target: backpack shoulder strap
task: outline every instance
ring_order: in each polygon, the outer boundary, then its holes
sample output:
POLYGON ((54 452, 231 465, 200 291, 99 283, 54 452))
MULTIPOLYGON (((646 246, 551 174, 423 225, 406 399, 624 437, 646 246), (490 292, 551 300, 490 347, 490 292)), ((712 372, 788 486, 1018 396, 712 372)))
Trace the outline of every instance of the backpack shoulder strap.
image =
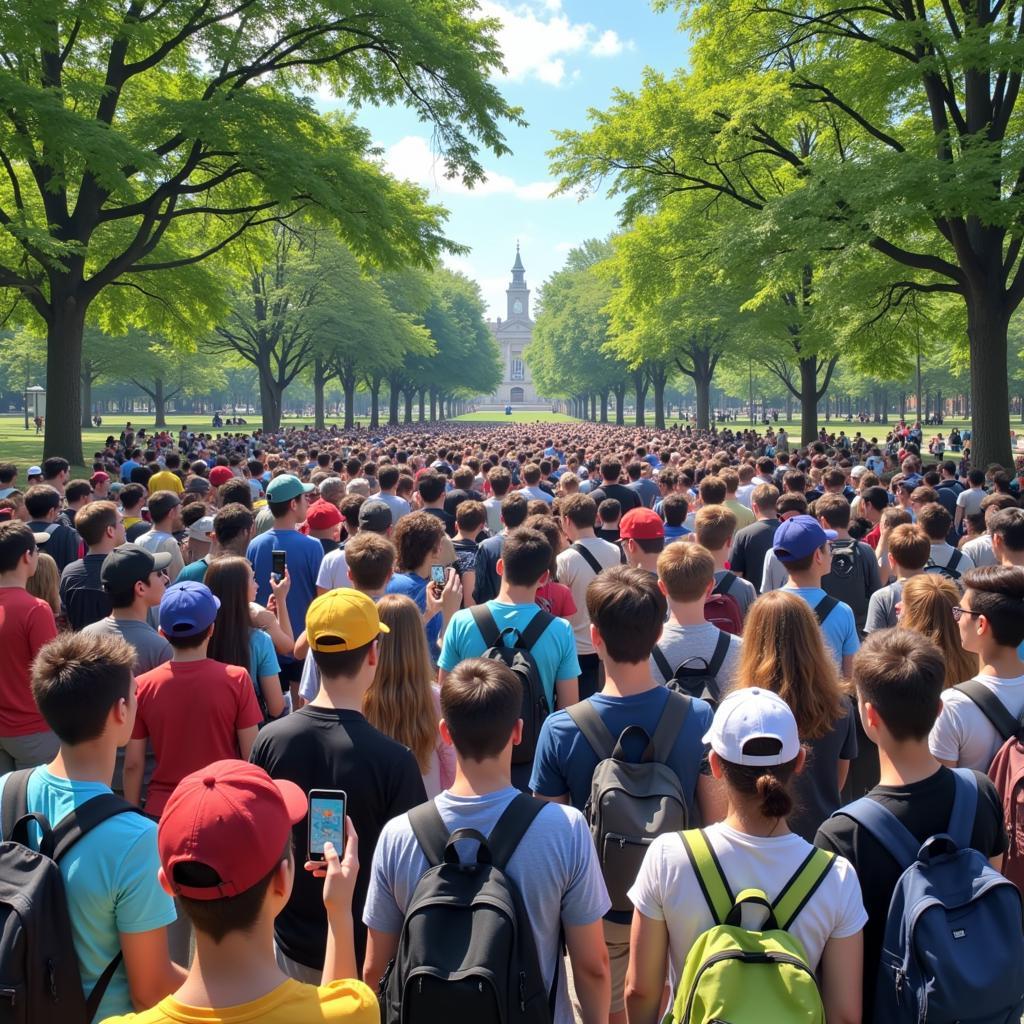
POLYGON ((820 625, 823 625, 825 621, 834 609, 840 603, 837 599, 830 595, 826 594, 813 609, 818 619, 820 625))
POLYGON ((916 839, 894 814, 880 803, 868 797, 863 797, 835 812, 833 816, 847 816, 867 830, 886 850, 903 870, 916 860, 920 846, 916 839))
POLYGON ((545 801, 520 793, 509 804, 498 820, 487 839, 487 843, 494 866, 503 870, 533 822, 545 805, 545 801))
POLYGON ((617 544, 619 552, 619 562, 623 565, 627 563, 627 557, 624 549, 621 544, 617 544))
POLYGON ((813 849, 783 888, 772 905, 778 927, 787 931, 794 920, 823 882, 836 858, 833 853, 819 849, 813 849))
POLYGON ((110 818, 128 812, 141 814, 138 807, 111 793, 94 797, 79 806, 64 818, 53 828, 54 860, 58 861, 69 851, 71 847, 93 829, 110 818))
POLYGON ((667 683, 673 678, 674 673, 665 655, 657 643, 652 650, 652 656, 660 672, 662 673, 665 683, 667 683))
POLYGON ((960 848, 969 848, 975 819, 978 798, 977 779, 970 769, 954 769, 955 786, 954 799, 948 830, 949 834, 960 848))
POLYGON ((443 862, 445 851, 449 838, 449 831, 439 813, 433 800, 429 800, 408 811, 410 826, 417 841, 431 867, 435 867, 443 862))
POLYGON ((485 603, 472 606, 471 611, 473 619, 483 638, 485 645, 489 648, 497 646, 500 642, 500 634, 496 623, 491 612, 485 603))
POLYGON ((555 617, 542 609, 538 609, 520 635, 515 647, 522 650, 530 651, 553 621, 555 617))
POLYGON ((564 709, 580 731, 594 752, 600 760, 610 757, 616 745, 616 739, 610 732, 591 701, 586 699, 564 709))
POLYGON ((973 679, 956 685, 955 689, 965 694, 982 712, 1004 741, 1017 732, 1019 727, 1018 722, 1003 704, 1001 700, 979 681, 973 679))
POLYGON ((4 785, 2 797, 0 804, 0 828, 3 840, 9 841, 16 823, 28 813, 27 798, 27 792, 29 779, 34 769, 22 769, 11 773, 4 785))
POLYGON ((710 662, 708 664, 708 673, 716 677, 721 669, 730 647, 730 634, 720 629, 719 637, 710 662))
POLYGON ((666 701, 650 742, 651 760, 666 764, 669 758, 673 746, 688 716, 692 701, 686 696, 668 689, 666 701))
POLYGON ((571 545, 571 549, 578 553, 591 568, 595 574, 600 574, 603 568, 601 564, 593 554, 580 542, 576 542, 571 545))
POLYGON ((713 589, 712 594, 727 596, 737 578, 735 573, 727 571, 713 589))
POLYGON ((956 572, 957 568, 962 560, 963 555, 960 549, 955 549, 952 556, 947 564, 946 569, 951 572, 956 572))
POLYGON ((708 907, 716 924, 724 924, 735 902, 735 898, 714 851, 702 828, 680 832, 681 839, 708 907))

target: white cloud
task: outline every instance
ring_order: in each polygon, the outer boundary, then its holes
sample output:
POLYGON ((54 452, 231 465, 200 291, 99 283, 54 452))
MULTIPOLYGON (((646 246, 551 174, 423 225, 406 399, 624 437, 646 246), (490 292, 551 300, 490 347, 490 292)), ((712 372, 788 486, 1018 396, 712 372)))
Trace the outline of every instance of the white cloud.
POLYGON ((606 30, 590 49, 590 55, 597 57, 611 57, 619 55, 628 45, 631 49, 632 44, 624 42, 614 30, 606 30))

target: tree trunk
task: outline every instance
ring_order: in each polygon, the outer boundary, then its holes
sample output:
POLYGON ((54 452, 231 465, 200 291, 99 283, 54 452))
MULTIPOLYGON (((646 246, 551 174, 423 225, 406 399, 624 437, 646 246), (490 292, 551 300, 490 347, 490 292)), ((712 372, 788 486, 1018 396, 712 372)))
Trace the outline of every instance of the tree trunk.
POLYGON ((654 403, 655 429, 665 429, 664 393, 667 376, 667 370, 663 365, 659 365, 652 369, 651 375, 654 393, 654 403))
POLYGON ((93 377, 90 365, 84 362, 81 378, 81 424, 83 428, 89 428, 93 425, 91 419, 92 413, 92 381, 93 377))
POLYGON ((414 391, 408 388, 404 393, 404 424, 411 424, 413 421, 413 409, 414 391))
POLYGON ((817 378, 817 360, 814 356, 799 359, 800 378, 801 384, 800 388, 801 414, 801 446, 806 446, 814 442, 817 438, 818 426, 818 413, 817 406, 819 398, 817 378))
POLYGON ((394 379, 389 380, 389 404, 388 425, 392 426, 396 426, 400 424, 399 412, 400 408, 400 384, 394 379))
POLYGON ((354 424, 355 380, 354 376, 346 377, 342 375, 341 380, 343 390, 345 411, 344 414, 344 426, 347 430, 353 428, 354 424))
POLYGON ((266 374, 262 370, 259 374, 260 400, 262 416, 262 426, 264 431, 276 431, 280 428, 281 414, 281 394, 274 381, 269 378, 269 368, 266 374))
POLYGON ((313 376, 314 406, 314 424, 316 429, 323 430, 325 425, 324 392, 327 374, 323 361, 319 358, 314 360, 313 376))
POLYGON ((165 395, 165 385, 162 378, 158 377, 154 381, 154 390, 152 396, 155 414, 154 427, 158 428, 162 428, 166 427, 166 407, 167 403, 165 395))
MULTIPOLYGON (((1007 367, 1007 332, 1010 316, 1003 301, 991 294, 978 294, 969 290, 967 297, 970 356, 971 393, 973 411, 970 462, 972 466, 983 469, 993 463, 1012 468, 1014 464, 1009 439, 1009 393, 1007 367)), ((1002 287, 994 280, 990 284, 991 291, 1002 287)))
POLYGON ((626 383, 620 383, 615 386, 614 390, 616 401, 616 407, 615 422, 617 426, 624 426, 624 402, 626 390, 626 383))
POLYGON ((600 395, 600 421, 603 425, 608 423, 608 391, 603 389, 600 395))
POLYGON ((429 414, 429 421, 433 423, 437 420, 437 410, 438 396, 435 389, 431 387, 429 394, 430 403, 429 414))
POLYGON ((54 415, 45 415, 44 457, 63 456, 73 465, 83 465, 81 429, 81 370, 84 324, 86 305, 72 296, 54 299, 47 334, 47 412, 53 409, 54 415))
POLYGON ((418 418, 419 422, 424 422, 426 415, 425 403, 426 401, 426 389, 421 389, 418 394, 418 418))
POLYGON ((370 394, 371 400, 370 411, 369 428, 375 430, 379 428, 379 406, 381 383, 381 378, 372 378, 370 381, 370 394))
POLYGON ((635 421, 635 426, 645 426, 645 406, 646 398, 649 387, 649 381, 646 372, 640 373, 634 372, 634 380, 636 400, 635 421))

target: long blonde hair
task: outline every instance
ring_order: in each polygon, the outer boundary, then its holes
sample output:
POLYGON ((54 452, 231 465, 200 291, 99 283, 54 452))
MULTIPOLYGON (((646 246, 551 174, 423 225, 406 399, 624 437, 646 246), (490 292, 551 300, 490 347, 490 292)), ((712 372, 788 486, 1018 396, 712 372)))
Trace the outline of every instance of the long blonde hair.
POLYGON ((402 595, 385 595, 377 604, 379 618, 391 631, 380 638, 378 660, 374 679, 363 700, 363 714, 373 726, 406 746, 413 752, 422 773, 426 773, 438 744, 438 715, 431 684, 434 675, 420 612, 412 600, 402 595))
POLYGON ((818 739, 828 734, 838 720, 846 715, 848 707, 833 659, 826 648, 820 627, 813 612, 804 600, 783 590, 765 593, 752 604, 745 622, 740 662, 736 676, 738 686, 766 688, 778 694, 792 709, 802 741, 818 739))
POLYGON ((38 555, 36 569, 32 576, 26 581, 26 589, 28 593, 47 602, 55 616, 60 615, 60 599, 59 592, 60 576, 55 559, 41 550, 38 555))
POLYGON ((959 604, 960 593, 953 582, 936 573, 923 573, 906 580, 902 589, 899 627, 916 631, 930 639, 942 653, 945 665, 944 689, 974 677, 979 669, 979 657, 964 650, 951 608, 959 604))

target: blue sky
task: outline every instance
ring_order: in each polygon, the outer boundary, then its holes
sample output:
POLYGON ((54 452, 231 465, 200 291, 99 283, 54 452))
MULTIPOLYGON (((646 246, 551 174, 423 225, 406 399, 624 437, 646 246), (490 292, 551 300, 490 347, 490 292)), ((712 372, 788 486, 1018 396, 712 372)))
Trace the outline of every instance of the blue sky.
POLYGON ((459 182, 446 182, 431 150, 429 128, 404 109, 364 110, 359 116, 385 151, 391 171, 429 187, 433 198, 449 208, 448 236, 472 249, 469 255, 445 261, 479 282, 491 317, 505 314, 505 295, 518 237, 528 283, 535 293, 545 278, 561 266, 569 249, 589 237, 607 235, 616 225, 616 204, 599 195, 580 202, 571 197, 548 198, 553 183, 546 156, 556 129, 584 127, 588 107, 606 107, 614 87, 638 88, 645 65, 669 71, 685 62, 685 39, 676 29, 676 13, 654 14, 645 0, 479 0, 483 11, 502 20, 501 42, 508 74, 498 83, 509 102, 522 107, 529 127, 507 129, 512 155, 497 159, 485 154, 488 182, 469 193, 459 182))

